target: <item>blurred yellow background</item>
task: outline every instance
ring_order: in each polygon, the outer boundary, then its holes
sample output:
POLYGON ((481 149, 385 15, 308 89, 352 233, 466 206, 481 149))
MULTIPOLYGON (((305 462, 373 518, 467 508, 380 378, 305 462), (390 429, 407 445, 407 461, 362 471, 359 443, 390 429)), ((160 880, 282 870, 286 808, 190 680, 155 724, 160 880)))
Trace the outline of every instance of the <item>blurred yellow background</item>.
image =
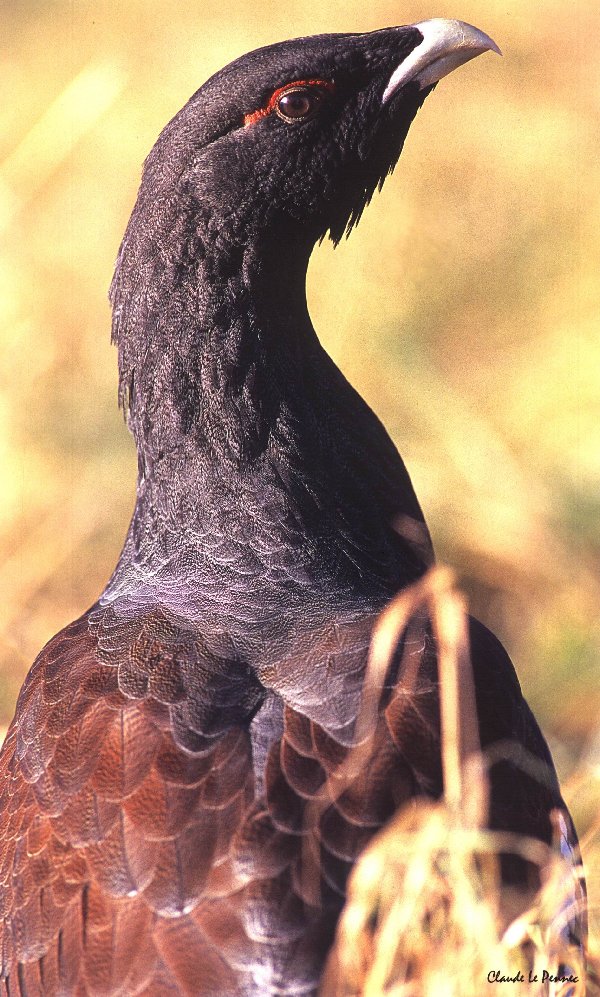
MULTIPOLYGON (((134 502, 135 452, 116 405, 116 356, 109 343, 110 317, 106 294, 118 245, 135 197, 142 161, 161 128, 209 74, 248 49, 288 37, 327 31, 361 31, 438 16, 460 17, 491 33, 506 55, 481 57, 443 81, 417 118, 395 174, 346 244, 319 247, 310 263, 309 301, 316 328, 328 350, 386 423, 406 460, 434 537, 439 558, 457 568, 476 613, 504 639, 565 776, 581 758, 597 764, 600 753, 599 608, 600 502, 598 276, 600 178, 598 168, 600 62, 595 46, 600 26, 597 0, 568 3, 549 0, 433 0, 409 2, 334 0, 168 2, 164 1, 0 0, 0 224, 1 376, 0 421, 0 726, 9 722, 21 680, 46 639, 93 602, 112 571, 134 502)), ((574 806, 584 824, 591 818, 586 781, 574 806)))

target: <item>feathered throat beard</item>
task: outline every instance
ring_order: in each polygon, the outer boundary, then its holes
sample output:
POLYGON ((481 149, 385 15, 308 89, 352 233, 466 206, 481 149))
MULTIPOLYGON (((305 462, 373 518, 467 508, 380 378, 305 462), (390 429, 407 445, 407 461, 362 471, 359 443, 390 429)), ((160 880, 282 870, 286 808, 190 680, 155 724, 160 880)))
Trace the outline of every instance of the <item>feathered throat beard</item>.
POLYGON ((328 209, 329 222, 324 228, 320 236, 321 242, 328 234, 335 246, 339 243, 344 235, 348 236, 357 224, 376 191, 382 189, 386 179, 394 170, 399 159, 411 124, 427 96, 434 89, 435 84, 422 90, 415 86, 409 85, 396 97, 392 99, 381 115, 375 127, 363 141, 360 156, 348 172, 347 182, 328 209))

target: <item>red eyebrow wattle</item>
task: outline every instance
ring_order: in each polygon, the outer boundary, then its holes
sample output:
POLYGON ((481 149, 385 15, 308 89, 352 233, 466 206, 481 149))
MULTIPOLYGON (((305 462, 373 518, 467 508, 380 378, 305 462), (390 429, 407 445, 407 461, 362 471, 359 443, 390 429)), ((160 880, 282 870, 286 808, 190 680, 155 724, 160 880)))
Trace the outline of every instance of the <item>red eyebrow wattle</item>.
POLYGON ((249 125, 261 119, 271 113, 278 99, 287 91, 298 87, 309 86, 317 87, 333 91, 334 85, 331 81, 315 79, 309 79, 290 82, 275 90, 271 96, 266 106, 248 114, 244 115, 244 126, 249 125))

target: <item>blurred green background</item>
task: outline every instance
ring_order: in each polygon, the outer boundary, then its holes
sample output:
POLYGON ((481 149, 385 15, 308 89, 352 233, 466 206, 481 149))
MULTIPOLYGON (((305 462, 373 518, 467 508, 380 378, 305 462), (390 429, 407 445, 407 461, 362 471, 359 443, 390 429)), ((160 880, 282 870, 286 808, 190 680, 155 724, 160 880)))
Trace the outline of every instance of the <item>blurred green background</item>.
MULTIPOLYGON (((600 36, 597 0, 572 3, 524 0, 433 0, 409 2, 338 0, 143 2, 1 0, 0 130, 1 472, 0 725, 7 725, 25 672, 45 640, 95 600, 111 572, 133 507, 135 478, 134 450, 116 405, 116 356, 109 343, 109 310, 106 294, 118 245, 136 194, 141 164, 160 129, 210 73, 253 47, 296 35, 333 31, 361 31, 438 16, 460 17, 488 31, 505 52, 503 60, 487 54, 443 81, 414 123, 399 166, 349 241, 334 251, 328 243, 314 252, 309 275, 309 301, 316 328, 328 350, 386 423, 406 460, 434 536, 439 559, 457 568, 474 610, 509 646, 525 690, 556 753, 563 776, 584 762, 597 777, 600 746, 599 626, 600 476, 597 385, 600 353, 597 331, 600 176, 598 166, 600 62, 593 40, 600 36)), ((591 821, 593 781, 585 779, 574 805, 583 825, 591 821)))

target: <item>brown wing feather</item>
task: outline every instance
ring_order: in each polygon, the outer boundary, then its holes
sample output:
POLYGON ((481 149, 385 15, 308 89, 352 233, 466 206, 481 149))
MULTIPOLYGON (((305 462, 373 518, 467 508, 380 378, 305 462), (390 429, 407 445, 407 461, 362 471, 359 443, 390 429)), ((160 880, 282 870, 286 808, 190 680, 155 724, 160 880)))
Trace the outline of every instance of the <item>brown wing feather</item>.
POLYGON ((302 978, 307 992, 316 982, 343 899, 349 864, 389 809, 388 803, 377 812, 380 778, 375 778, 367 815, 360 815, 361 795, 369 781, 331 806, 311 828, 312 806, 347 751, 365 660, 370 622, 346 631, 331 626, 274 667, 276 676, 311 677, 306 714, 286 706, 283 733, 272 740, 264 774, 265 798, 255 800, 250 724, 265 688, 235 663, 211 658, 196 637, 157 613, 121 626, 108 610, 103 620, 97 610, 68 627, 45 648, 30 672, 0 759, 0 856, 2 932, 2 973, 11 988, 24 993, 153 993, 260 994, 302 978), (310 833, 321 851, 322 903, 302 901, 302 840, 310 833), (328 695, 335 696, 342 707, 332 724, 320 725, 328 695))
MULTIPOLYGON (((258 672, 263 684, 235 661, 212 657, 197 638, 157 612, 119 627, 117 619, 100 621, 97 612, 72 624, 46 647, 30 671, 0 758, 0 861, 1 973, 13 994, 203 994, 219 997, 315 990, 344 898, 348 873, 363 847, 400 804, 422 792, 435 795, 441 791, 437 673, 434 643, 426 630, 405 645, 386 680, 368 762, 340 791, 338 771, 352 747, 353 726, 360 698, 372 621, 325 627, 258 672), (253 718, 265 694, 283 704, 281 722, 271 729, 270 745, 253 758, 253 718), (411 683, 403 680, 412 659, 416 662, 411 683)), ((516 736, 542 756, 523 710, 518 684, 512 689, 500 673, 507 662, 488 660, 489 640, 477 632, 475 672, 479 704, 495 737, 516 736), (499 713, 494 691, 501 682, 504 705, 499 713)), ((553 785, 538 793, 530 780, 524 819, 537 834, 556 795, 553 785)), ((495 813, 503 824, 503 780, 499 780, 495 813)))
MULTIPOLYGON (((200 957, 189 959, 185 971, 160 914, 176 915, 184 954, 186 933, 201 931, 185 914, 204 894, 214 865, 229 864, 232 839, 243 823, 251 799, 253 775, 248 731, 234 726, 203 746, 202 754, 193 756, 179 746, 151 701, 151 691, 172 700, 179 687, 167 641, 166 665, 155 645, 156 673, 147 684, 148 700, 132 699, 119 689, 119 663, 131 674, 133 661, 103 655, 85 617, 69 627, 45 648, 30 672, 0 758, 0 868, 2 928, 2 972, 12 990, 28 994, 169 992, 234 992, 232 971, 208 939, 201 937, 203 984, 189 982, 200 957), (216 991, 208 980, 221 980, 216 991)), ((226 890, 230 893, 241 888, 240 877, 230 872, 226 890)))
MULTIPOLYGON (((266 764, 264 800, 255 800, 250 723, 265 689, 233 662, 211 659, 197 638, 157 613, 121 626, 109 614, 102 620, 97 610, 69 626, 44 649, 28 676, 0 760, 0 858, 3 972, 12 993, 127 993, 260 994, 302 978, 308 991, 316 982, 341 904, 348 868, 327 845, 327 833, 310 826, 306 815, 346 750, 353 715, 346 702, 331 731, 288 706, 282 735, 273 739, 266 764), (308 832, 323 839, 323 905, 305 905, 301 898, 302 839, 308 832)), ((325 676, 326 690, 311 685, 316 712, 330 689, 354 701, 364 666, 369 624, 349 635, 330 627, 299 654, 315 676, 325 676)), ((360 802, 349 797, 331 811, 343 827, 344 854, 355 855, 379 820, 356 821, 360 802)), ((294 659, 277 666, 278 674, 293 675, 294 659)))

